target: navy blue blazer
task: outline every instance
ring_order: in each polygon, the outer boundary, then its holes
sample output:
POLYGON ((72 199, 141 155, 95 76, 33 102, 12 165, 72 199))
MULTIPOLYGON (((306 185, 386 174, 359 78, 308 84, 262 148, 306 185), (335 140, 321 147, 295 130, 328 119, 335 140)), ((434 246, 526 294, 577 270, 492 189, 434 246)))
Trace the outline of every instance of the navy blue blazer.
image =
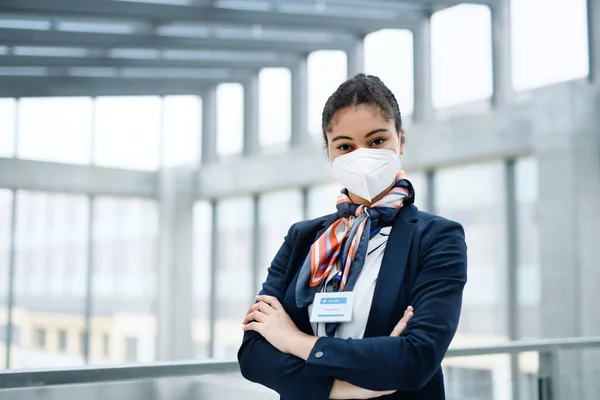
MULTIPOLYGON (((363 339, 319 338, 307 361, 278 351, 256 332, 246 332, 238 356, 242 375, 247 379, 273 389, 285 400, 328 399, 335 378, 371 390, 398 390, 393 394, 379 398, 406 400, 437 400, 445 398, 441 363, 457 328, 461 307, 463 289, 467 279, 467 250, 462 226, 458 223, 420 211, 412 204, 402 208, 395 219, 386 247, 365 332, 363 339), (414 307, 414 315, 401 337, 388 337, 409 304, 414 307)), ((337 218, 334 214, 313 220, 297 223, 291 227, 282 246, 273 260, 261 293, 277 297, 299 329, 313 336, 307 308, 296 308, 295 291, 298 272, 316 238, 337 218)))

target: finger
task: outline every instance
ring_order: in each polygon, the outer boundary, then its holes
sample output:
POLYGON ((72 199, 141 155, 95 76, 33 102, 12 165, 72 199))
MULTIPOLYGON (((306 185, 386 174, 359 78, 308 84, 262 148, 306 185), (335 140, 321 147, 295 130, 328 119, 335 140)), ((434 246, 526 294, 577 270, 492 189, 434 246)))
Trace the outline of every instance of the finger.
POLYGON ((258 303, 257 304, 257 310, 267 315, 269 315, 275 312, 275 309, 270 305, 263 301, 262 301, 258 303))
POLYGON ((279 311, 284 311, 284 308, 276 297, 264 295, 260 295, 255 298, 260 302, 264 302, 270 305, 274 310, 279 311))
POLYGON ((407 326, 408 323, 414 314, 412 311, 407 311, 400 321, 398 323, 394 328, 390 336, 400 336, 401 334, 407 326))
POLYGON ((253 331, 261 333, 260 332, 260 328, 263 325, 257 322, 252 322, 242 326, 243 331, 253 331))
POLYGON ((259 311, 253 311, 253 312, 247 315, 244 319, 243 324, 247 324, 253 321, 262 322, 264 322, 266 316, 267 315, 259 311))

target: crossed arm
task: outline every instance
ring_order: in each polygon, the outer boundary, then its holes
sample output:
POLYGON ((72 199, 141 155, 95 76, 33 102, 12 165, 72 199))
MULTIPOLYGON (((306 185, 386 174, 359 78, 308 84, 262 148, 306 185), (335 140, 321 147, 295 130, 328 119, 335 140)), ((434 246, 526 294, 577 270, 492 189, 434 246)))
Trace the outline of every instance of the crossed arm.
MULTIPOLYGON (((254 331, 259 333, 272 345, 282 353, 292 355, 305 361, 309 358, 311 352, 318 338, 299 331, 277 298, 265 295, 257 296, 257 303, 251 306, 243 322, 243 330, 248 331, 254 331)), ((365 389, 336 379, 333 383, 329 399, 369 399, 392 393, 396 390, 384 391, 377 391, 365 389)), ((392 337, 400 337, 413 315, 413 309, 410 305, 405 311, 403 316, 397 324, 390 335, 392 337)))
MULTIPOLYGON (((438 369, 458 325, 463 288, 466 281, 466 248, 462 226, 450 221, 439 221, 430 243, 425 244, 420 255, 421 268, 414 282, 410 298, 416 314, 401 337, 380 337, 351 340, 312 337, 299 332, 295 326, 286 319, 287 314, 279 312, 273 315, 259 302, 257 307, 262 315, 253 315, 254 322, 245 327, 244 341, 238 354, 242 374, 248 379, 273 389, 287 400, 311 398, 316 399, 344 398, 344 390, 369 390, 357 397, 367 398, 382 395, 372 392, 408 391, 420 389, 428 382, 438 369), (318 358, 319 353, 327 355, 318 358), (260 311, 260 306, 268 312, 260 311)), ((293 227, 273 262, 261 293, 281 301, 286 266, 291 252, 291 244, 288 239, 293 233, 293 227)), ((278 306, 273 300, 269 306, 275 311, 278 306)), ((356 398, 354 393, 345 398, 356 398)))

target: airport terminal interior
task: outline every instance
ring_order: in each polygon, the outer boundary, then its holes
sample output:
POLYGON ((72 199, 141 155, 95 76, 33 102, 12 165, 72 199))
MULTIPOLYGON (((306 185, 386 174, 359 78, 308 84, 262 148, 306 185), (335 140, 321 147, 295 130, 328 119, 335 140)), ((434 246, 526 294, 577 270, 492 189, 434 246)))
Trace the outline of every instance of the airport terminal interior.
POLYGON ((234 362, 242 337, 241 321, 266 277, 267 269, 292 223, 332 213, 341 187, 332 177, 321 131, 321 114, 325 101, 345 79, 362 72, 379 76, 397 96, 408 141, 401 165, 414 186, 418 208, 460 222, 465 228, 468 251, 468 277, 459 329, 443 363, 448 400, 600 400, 600 0, 0 0, 0 398, 9 400, 100 399, 277 399, 277 394, 242 379, 234 362), (116 365, 126 369, 129 379, 80 372, 116 365), (155 372, 134 368, 140 364, 156 366, 155 372))

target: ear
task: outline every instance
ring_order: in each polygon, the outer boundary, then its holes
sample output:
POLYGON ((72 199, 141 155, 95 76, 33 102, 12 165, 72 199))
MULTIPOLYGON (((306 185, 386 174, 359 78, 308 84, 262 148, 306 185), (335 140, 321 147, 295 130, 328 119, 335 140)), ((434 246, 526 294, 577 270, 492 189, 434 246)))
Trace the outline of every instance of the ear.
POLYGON ((401 128, 400 135, 400 155, 404 155, 405 145, 406 140, 405 135, 405 131, 402 129, 401 128))

